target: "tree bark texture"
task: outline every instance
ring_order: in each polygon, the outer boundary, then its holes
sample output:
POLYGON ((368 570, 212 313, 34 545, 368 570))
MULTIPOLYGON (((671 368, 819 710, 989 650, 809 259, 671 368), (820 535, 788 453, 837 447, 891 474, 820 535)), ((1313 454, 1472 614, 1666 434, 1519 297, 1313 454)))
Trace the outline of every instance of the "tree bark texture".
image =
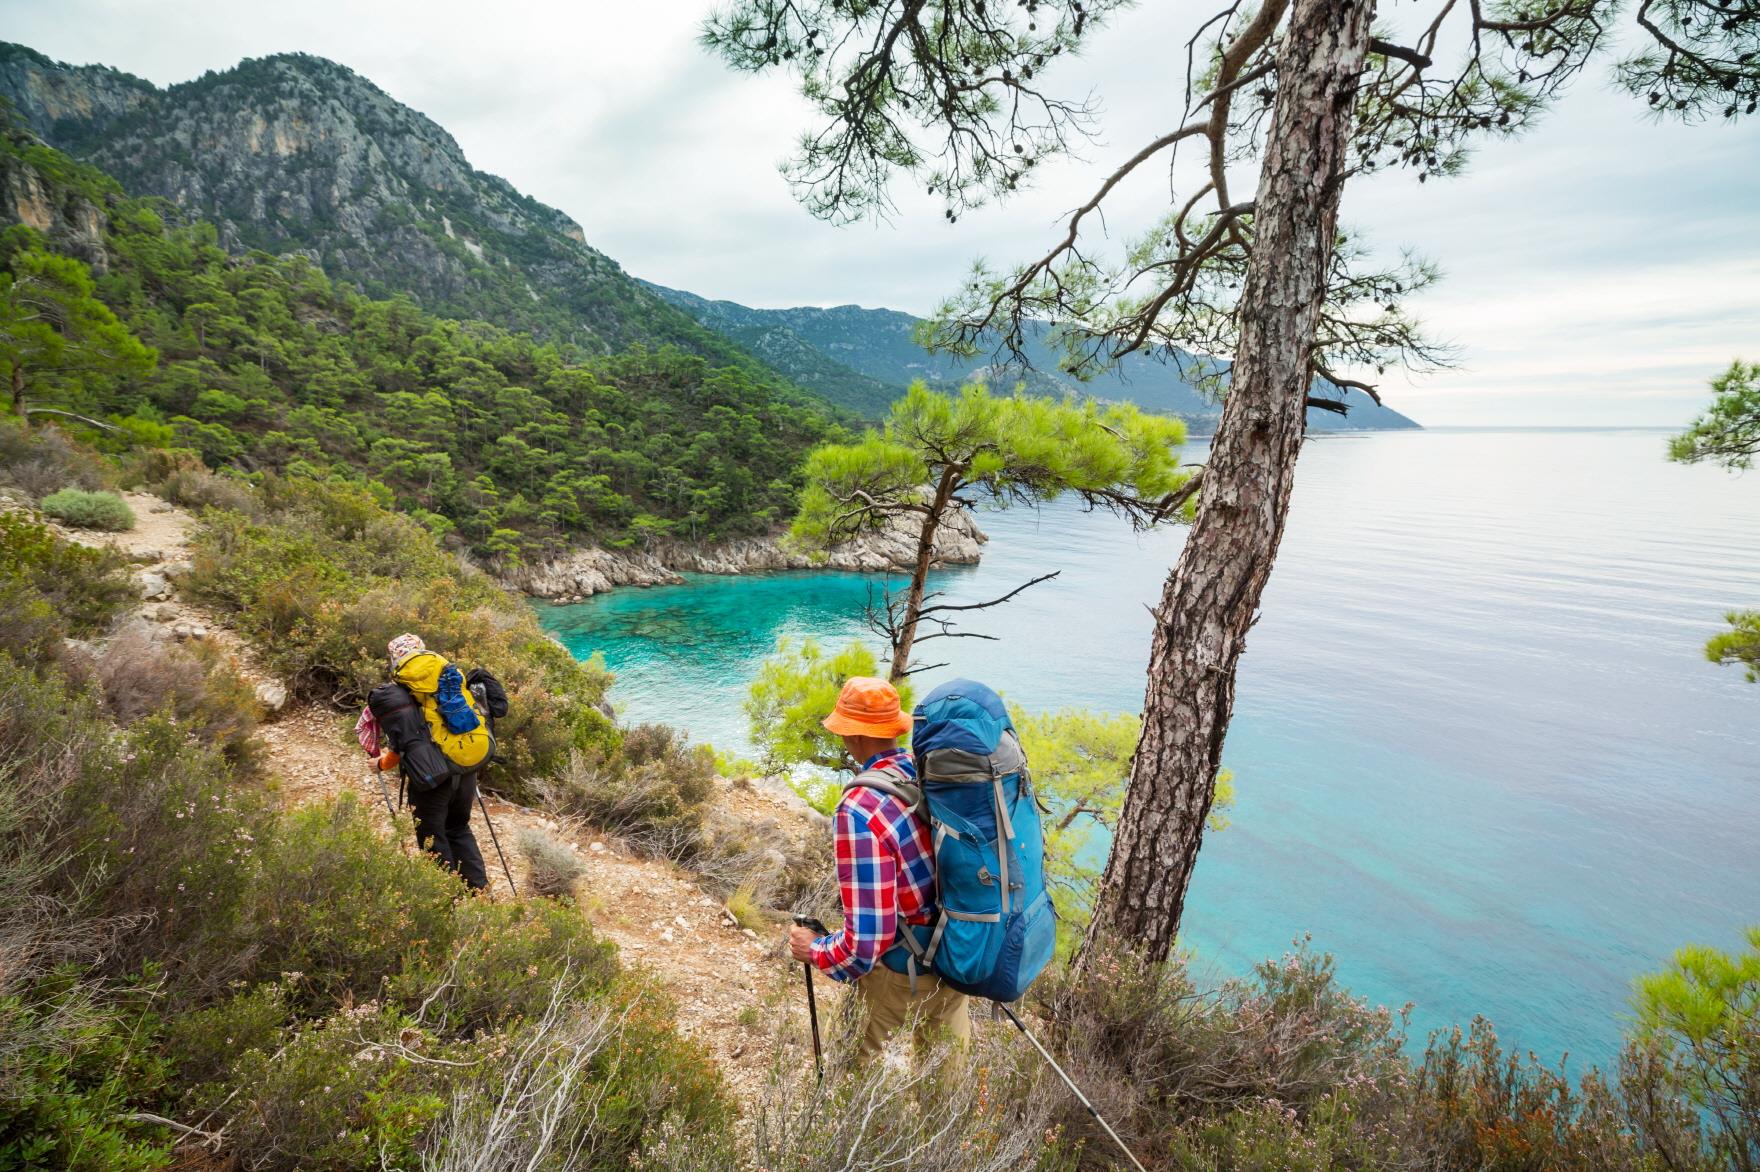
POLYGON ((1237 665, 1282 537, 1304 428, 1310 357, 1333 246, 1354 101, 1374 13, 1373 0, 1296 0, 1278 55, 1277 98, 1256 199, 1253 250, 1240 303, 1241 333, 1226 401, 1205 473, 1194 524, 1157 607, 1140 736, 1125 800, 1083 951, 1084 957, 1123 947, 1155 962, 1165 959, 1175 941, 1215 784, 1234 700, 1237 665))
POLYGON ((933 560, 935 538, 946 511, 950 505, 962 472, 955 465, 948 465, 943 470, 921 525, 917 553, 901 622, 891 653, 889 681, 896 685, 907 676, 926 588, 926 579, 933 560))

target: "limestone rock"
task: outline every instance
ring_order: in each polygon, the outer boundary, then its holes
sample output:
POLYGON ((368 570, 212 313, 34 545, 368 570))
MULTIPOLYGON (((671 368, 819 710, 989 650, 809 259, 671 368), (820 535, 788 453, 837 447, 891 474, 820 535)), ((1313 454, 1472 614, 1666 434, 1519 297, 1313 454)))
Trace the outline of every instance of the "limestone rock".
MULTIPOLYGON (((588 546, 545 562, 502 570, 496 575, 504 585, 532 596, 554 600, 576 600, 622 586, 646 586, 680 583, 680 572, 731 574, 814 568, 864 572, 911 569, 915 562, 917 537, 910 517, 897 517, 889 526, 862 534, 831 549, 821 558, 785 546, 779 537, 740 538, 708 546, 675 541, 657 541, 644 551, 612 551, 588 546)), ((937 535, 934 551, 935 565, 976 564, 988 539, 968 512, 959 511, 950 516, 937 535)))
POLYGON ((267 681, 257 685, 255 691, 256 699, 268 713, 275 713, 281 711, 287 703, 288 693, 286 686, 278 681, 267 681))
POLYGON ((139 575, 138 581, 142 598, 149 601, 165 599, 171 595, 172 589, 169 581, 165 574, 157 571, 145 571, 139 575))

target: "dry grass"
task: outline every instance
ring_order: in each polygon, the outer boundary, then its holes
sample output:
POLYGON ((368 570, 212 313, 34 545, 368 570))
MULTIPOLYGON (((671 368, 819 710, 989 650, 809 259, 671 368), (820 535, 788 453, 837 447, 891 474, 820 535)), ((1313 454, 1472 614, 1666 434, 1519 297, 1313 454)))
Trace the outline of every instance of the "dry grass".
POLYGON ((520 851, 525 855, 528 863, 531 889, 540 895, 555 897, 572 894, 578 881, 585 875, 586 867, 579 854, 566 843, 539 827, 526 826, 520 829, 517 839, 520 851))

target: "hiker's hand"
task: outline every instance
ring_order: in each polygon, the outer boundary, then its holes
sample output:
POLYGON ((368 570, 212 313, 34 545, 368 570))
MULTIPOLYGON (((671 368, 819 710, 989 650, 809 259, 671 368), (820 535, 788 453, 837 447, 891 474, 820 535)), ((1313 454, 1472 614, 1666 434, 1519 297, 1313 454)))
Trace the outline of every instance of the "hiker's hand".
POLYGON ((816 937, 812 929, 799 925, 789 928, 788 936, 789 950, 794 960, 810 964, 813 959, 812 944, 816 937))

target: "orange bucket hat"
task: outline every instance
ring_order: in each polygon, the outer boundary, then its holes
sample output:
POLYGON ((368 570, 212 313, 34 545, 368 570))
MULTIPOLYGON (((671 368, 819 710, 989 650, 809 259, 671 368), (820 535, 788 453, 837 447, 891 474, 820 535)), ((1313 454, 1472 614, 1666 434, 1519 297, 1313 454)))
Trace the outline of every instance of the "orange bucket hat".
POLYGON ((851 677, 843 686, 832 713, 822 721, 823 727, 835 734, 895 738, 909 732, 912 726, 912 716, 902 711, 899 695, 890 683, 874 677, 851 677))

